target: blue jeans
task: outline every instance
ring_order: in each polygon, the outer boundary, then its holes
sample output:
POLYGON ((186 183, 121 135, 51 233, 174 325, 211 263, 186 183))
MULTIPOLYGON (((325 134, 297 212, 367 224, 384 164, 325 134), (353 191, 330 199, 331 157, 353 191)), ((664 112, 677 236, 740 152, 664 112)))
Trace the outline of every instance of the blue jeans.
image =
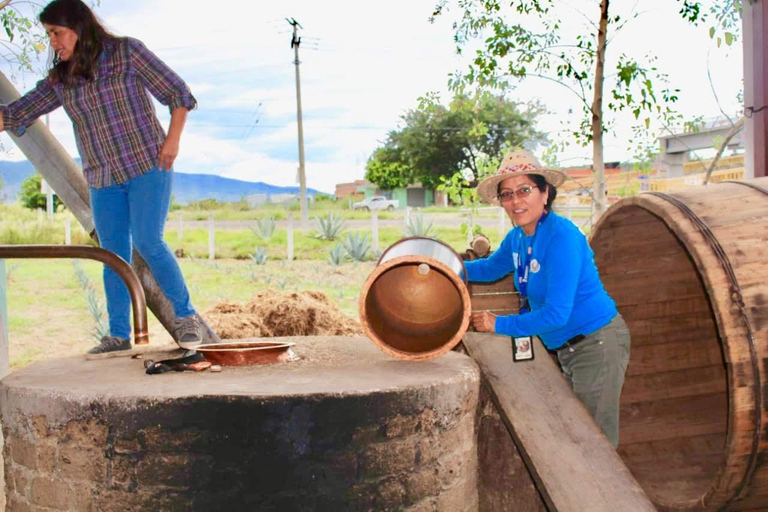
MULTIPOLYGON (((163 171, 155 168, 122 184, 90 189, 90 198, 94 221, 101 247, 115 253, 130 264, 133 244, 147 264, 159 286, 172 305, 176 317, 186 317, 194 314, 187 288, 178 263, 163 238, 164 225, 169 210, 173 177, 172 171, 163 171)), ((130 322, 131 301, 129 293, 121 278, 105 264, 103 275, 111 335, 130 340, 131 327, 130 322)))

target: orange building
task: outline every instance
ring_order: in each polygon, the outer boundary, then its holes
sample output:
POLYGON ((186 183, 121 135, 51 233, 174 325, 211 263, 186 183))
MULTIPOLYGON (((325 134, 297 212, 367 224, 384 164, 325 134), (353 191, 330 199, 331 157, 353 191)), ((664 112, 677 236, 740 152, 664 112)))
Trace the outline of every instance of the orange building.
POLYGON ((336 184, 335 191, 335 195, 337 199, 339 199, 350 196, 363 195, 363 188, 370 185, 366 180, 357 180, 353 182, 347 183, 336 184))

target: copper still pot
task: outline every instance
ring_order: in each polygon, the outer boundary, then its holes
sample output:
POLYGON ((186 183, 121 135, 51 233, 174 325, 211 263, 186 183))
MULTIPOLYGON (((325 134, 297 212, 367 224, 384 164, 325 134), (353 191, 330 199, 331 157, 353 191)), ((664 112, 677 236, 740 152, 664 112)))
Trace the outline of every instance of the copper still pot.
POLYGON ((374 269, 364 283, 359 302, 360 321, 370 339, 383 350, 394 357, 411 360, 423 360, 441 355, 455 347, 461 340, 469 325, 471 309, 470 297, 465 281, 465 271, 462 259, 450 246, 438 240, 425 237, 409 237, 396 242, 384 251, 374 269))

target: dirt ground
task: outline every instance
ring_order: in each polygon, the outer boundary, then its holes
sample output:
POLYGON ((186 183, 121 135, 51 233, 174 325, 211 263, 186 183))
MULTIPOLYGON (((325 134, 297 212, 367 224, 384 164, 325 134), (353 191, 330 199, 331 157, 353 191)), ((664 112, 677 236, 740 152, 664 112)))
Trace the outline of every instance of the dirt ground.
MULTIPOLYGON (((196 307, 222 338, 255 337, 313 334, 361 334, 357 319, 357 304, 360 286, 376 263, 351 264, 335 267, 324 261, 271 262, 262 266, 239 260, 181 260, 181 265, 196 307), (236 319, 240 310, 243 318, 236 319)), ((95 324, 82 288, 75 276, 71 262, 64 260, 19 260, 7 265, 7 272, 9 352, 12 370, 20 369, 36 361, 83 354, 97 342, 93 334, 95 324)), ((172 338, 152 313, 148 311, 150 344, 161 346, 173 343, 172 338)), ((101 266, 98 262, 82 261, 81 265, 87 272, 102 302, 101 266)))
POLYGON ((315 291, 287 292, 268 290, 257 293, 249 302, 243 303, 224 301, 203 312, 203 316, 212 328, 224 340, 257 337, 339 335, 361 335, 363 331, 358 321, 343 315, 324 293, 315 291))

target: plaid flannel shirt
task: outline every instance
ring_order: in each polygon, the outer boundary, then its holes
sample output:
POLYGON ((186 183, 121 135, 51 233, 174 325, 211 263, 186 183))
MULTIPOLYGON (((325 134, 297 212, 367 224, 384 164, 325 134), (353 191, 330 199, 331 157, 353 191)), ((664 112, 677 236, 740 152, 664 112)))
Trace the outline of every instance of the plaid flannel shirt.
POLYGON ((148 91, 171 111, 182 106, 192 110, 197 104, 188 87, 181 78, 138 40, 130 38, 117 38, 106 41, 92 80, 79 79, 73 86, 53 82, 49 77, 39 81, 35 88, 17 100, 0 108, 5 129, 19 136, 23 135, 27 127, 39 117, 62 105, 73 123, 78 150, 81 156, 84 175, 90 187, 98 188, 121 183, 138 176, 157 166, 159 153, 166 135, 158 120, 148 91))

